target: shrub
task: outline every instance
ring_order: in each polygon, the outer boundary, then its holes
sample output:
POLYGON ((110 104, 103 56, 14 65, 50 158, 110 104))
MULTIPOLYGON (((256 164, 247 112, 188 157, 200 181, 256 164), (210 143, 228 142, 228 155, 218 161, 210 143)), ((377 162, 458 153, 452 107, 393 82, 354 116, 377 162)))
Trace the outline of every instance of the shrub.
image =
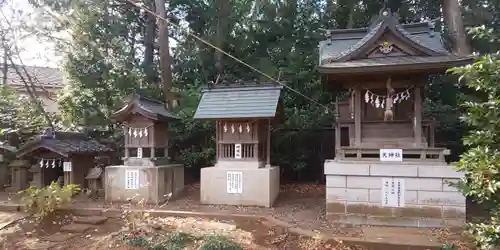
POLYGON ((498 54, 484 56, 481 60, 470 65, 452 70, 466 80, 469 88, 476 90, 475 99, 469 101, 464 104, 466 111, 462 119, 471 129, 469 135, 464 138, 464 144, 470 149, 461 155, 461 158, 457 165, 458 170, 465 173, 466 178, 463 178, 458 187, 464 195, 470 197, 490 213, 490 219, 480 222, 468 223, 468 232, 479 249, 498 249, 500 245, 500 226, 499 222, 500 208, 500 198, 499 194, 500 188, 500 86, 497 81, 500 77, 500 58, 498 54))
POLYGON ((53 181, 50 185, 42 188, 31 187, 25 190, 19 191, 19 195, 21 196, 21 204, 23 205, 24 211, 33 214, 37 219, 41 219, 52 213, 57 209, 61 208, 70 203, 72 199, 72 197, 80 191, 79 185, 75 185, 71 184, 61 187, 53 181))

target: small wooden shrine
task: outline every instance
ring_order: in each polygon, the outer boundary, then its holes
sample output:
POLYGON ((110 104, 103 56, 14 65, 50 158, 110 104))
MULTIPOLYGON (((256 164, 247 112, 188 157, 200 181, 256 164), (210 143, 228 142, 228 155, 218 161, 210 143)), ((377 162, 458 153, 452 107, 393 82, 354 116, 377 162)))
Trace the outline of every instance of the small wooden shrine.
POLYGON ((440 34, 434 30, 433 25, 427 22, 406 24, 399 24, 398 15, 384 8, 368 28, 336 30, 327 30, 327 39, 319 43, 320 60, 318 69, 323 83, 335 91, 347 90, 347 100, 337 102, 337 113, 335 139, 336 158, 325 162, 325 174, 327 178, 327 208, 329 215, 335 215, 338 220, 361 224, 383 224, 409 226, 438 226, 446 224, 443 217, 444 209, 456 211, 455 221, 462 222, 465 200, 458 191, 447 187, 443 180, 457 180, 461 175, 446 165, 444 156, 449 154, 449 150, 435 146, 434 137, 435 122, 431 117, 423 117, 422 108, 425 86, 431 73, 443 73, 449 68, 471 62, 471 58, 452 55, 445 50, 440 34), (417 209, 423 205, 432 205, 423 209, 417 209), (431 217, 432 220, 421 221, 425 217, 431 217))
POLYGON ((203 94, 194 117, 196 119, 206 119, 215 120, 216 128, 216 163, 214 167, 208 167, 201 169, 201 202, 208 204, 249 205, 271 206, 278 195, 279 189, 279 167, 271 166, 270 157, 270 139, 271 121, 276 115, 280 94, 282 87, 274 84, 253 83, 249 84, 227 84, 223 83, 203 90, 203 94))
POLYGON ((60 182, 62 179, 62 184, 79 184, 81 189, 88 188, 88 184, 84 179, 90 169, 94 167, 94 159, 97 155, 109 153, 111 150, 107 147, 83 133, 71 132, 54 132, 48 128, 45 133, 29 140, 23 145, 19 149, 16 156, 30 161, 30 165, 22 168, 17 169, 17 171, 23 171, 12 175, 16 180, 11 181, 23 189, 29 185, 40 188, 44 186, 49 185, 53 182, 60 182), (31 175, 31 179, 26 177, 31 175))
POLYGON ((182 164, 173 164, 170 159, 168 151, 169 145, 169 124, 179 119, 167 110, 163 102, 149 99, 134 93, 129 99, 125 106, 113 114, 112 118, 123 124, 124 138, 124 165, 118 166, 109 166, 105 168, 105 187, 106 201, 123 201, 131 198, 142 199, 154 203, 159 203, 179 194, 184 189, 184 169, 182 164))

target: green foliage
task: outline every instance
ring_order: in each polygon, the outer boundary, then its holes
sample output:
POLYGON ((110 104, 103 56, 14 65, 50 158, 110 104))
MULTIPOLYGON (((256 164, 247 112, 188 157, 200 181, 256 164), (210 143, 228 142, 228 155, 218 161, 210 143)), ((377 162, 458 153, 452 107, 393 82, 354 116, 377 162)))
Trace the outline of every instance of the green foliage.
POLYGON ((488 222, 472 224, 469 230, 470 235, 471 235, 473 240, 480 249, 497 249, 500 245, 500 228, 499 217, 498 213, 491 217, 491 218, 488 222))
POLYGON ((169 234, 165 237, 165 235, 159 234, 155 237, 147 236, 149 235, 146 231, 139 229, 133 230, 124 235, 122 239, 125 243, 132 246, 141 247, 145 248, 149 250, 181 250, 185 249, 186 245, 192 240, 192 236, 186 233, 182 232, 173 232, 169 234))
MULTIPOLYGON (((47 127, 47 122, 40 111, 36 104, 30 101, 29 97, 17 95, 13 90, 5 86, 0 86, 0 128, 3 132, 7 132, 15 130, 18 130, 34 132, 39 132, 47 127)), ((51 114, 51 119, 55 120, 55 116, 51 114)))
POLYGON ((457 247, 453 244, 449 244, 448 243, 444 244, 441 248, 440 246, 439 250, 457 250, 457 247))
POLYGON ((165 240, 159 243, 154 245, 149 248, 151 250, 181 250, 185 249, 187 243, 191 240, 191 236, 189 234, 182 232, 174 232, 170 234, 169 234, 165 240))
POLYGON ((203 243, 202 244, 199 248, 198 250, 242 250, 244 249, 235 242, 229 238, 225 236, 221 235, 216 235, 214 236, 206 236, 203 243))
POLYGON ((141 236, 139 236, 132 239, 127 240, 127 244, 128 244, 132 246, 143 247, 147 247, 151 245, 150 241, 147 239, 141 236))
POLYGON ((61 187, 53 181, 50 185, 42 188, 31 187, 25 190, 19 191, 19 195, 21 196, 21 203, 26 213, 27 212, 33 214, 36 218, 41 219, 49 215, 55 211, 55 210, 63 207, 71 202, 73 196, 79 192, 80 190, 79 186, 71 184, 61 187))
POLYGON ((481 249, 495 249, 500 247, 500 226, 498 222, 500 211, 500 198, 498 194, 500 190, 500 88, 498 81, 500 77, 500 59, 497 53, 484 56, 474 64, 452 70, 467 82, 467 86, 478 92, 476 100, 466 101, 464 105, 466 112, 461 119, 471 128, 470 134, 464 137, 464 144, 470 149, 461 155, 461 160, 456 164, 459 171, 465 172, 466 176, 458 186, 463 194, 472 198, 490 212, 491 217, 488 222, 469 224, 469 232, 473 237, 475 244, 481 249))
MULTIPOLYGON (((334 101, 335 95, 323 90, 316 67, 318 61, 317 44, 324 37, 319 28, 366 27, 373 16, 378 14, 383 2, 374 0, 352 1, 347 0, 331 1, 316 0, 304 1, 288 1, 194 0, 188 1, 168 0, 169 13, 181 19, 188 30, 207 41, 214 43, 220 38, 221 48, 238 58, 281 81, 306 96, 328 107, 334 101), (229 4, 231 10, 229 16, 223 20, 228 28, 222 37, 217 36, 217 30, 221 25, 217 17, 219 1, 229 4)), ((53 0, 29 0, 36 8, 48 8, 64 20, 48 26, 46 20, 54 20, 51 16, 44 15, 33 29, 37 35, 51 34, 57 31, 68 30, 73 34, 70 43, 60 43, 69 53, 64 63, 64 67, 69 77, 69 82, 61 97, 60 104, 65 127, 90 126, 119 133, 108 115, 121 105, 123 97, 135 90, 140 90, 150 97, 160 98, 158 79, 158 44, 154 44, 152 63, 145 62, 147 15, 143 12, 120 0, 59 1, 53 0)), ((182 95, 180 113, 181 121, 173 125, 174 129, 172 143, 173 155, 188 166, 196 169, 210 165, 214 159, 214 122, 192 120, 200 95, 200 87, 216 78, 214 50, 198 41, 179 29, 170 28, 170 37, 177 42, 172 48, 174 89, 182 95)), ((295 131, 309 129, 330 128, 334 119, 332 108, 326 109, 284 87, 280 105, 283 121, 273 128, 273 148, 282 149, 293 143, 293 150, 278 150, 272 154, 274 163, 281 166, 286 172, 306 173, 311 159, 318 159, 318 153, 304 142, 309 134, 295 131)), ((454 78, 434 77, 426 95, 427 111, 434 114, 440 127, 436 134, 438 141, 453 145, 452 152, 461 151, 460 140, 464 130, 458 119, 457 99, 461 96, 461 88, 450 83, 454 78)), ((441 17, 441 1, 437 0, 389 1, 390 6, 398 8, 402 22, 416 22, 423 18, 434 19, 441 17)), ((485 29, 498 30, 498 3, 490 1, 463 0, 465 23, 472 23, 476 26, 485 25, 485 29), (491 11, 493 19, 488 19, 491 11)), ((270 80, 227 57, 224 57, 224 74, 245 80, 256 79, 264 81, 270 80)), ((496 43, 474 41, 475 51, 490 51, 497 47, 496 43)), ((435 26, 439 31, 442 25, 438 22, 435 26)), ((149 1, 139 1, 147 6, 149 1)))

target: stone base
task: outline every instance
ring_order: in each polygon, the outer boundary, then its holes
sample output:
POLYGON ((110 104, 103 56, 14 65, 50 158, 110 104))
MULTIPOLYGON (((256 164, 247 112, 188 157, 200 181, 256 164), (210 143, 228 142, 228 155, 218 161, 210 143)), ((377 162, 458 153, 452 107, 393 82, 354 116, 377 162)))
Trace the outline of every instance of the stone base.
POLYGON ((184 190, 184 167, 180 164, 171 164, 169 165, 148 167, 150 166, 109 166, 105 168, 105 177, 103 181, 105 192, 105 201, 112 202, 126 201, 134 197, 134 201, 139 201, 143 200, 148 203, 158 204, 163 203, 169 199, 177 197, 184 190), (138 189, 126 189, 126 170, 139 170, 139 185, 138 189))
POLYGON ((390 163, 359 161, 332 161, 325 161, 326 189, 326 209, 328 218, 341 223, 354 224, 362 224, 382 226, 429 227, 463 226, 465 222, 465 197, 453 187, 449 187, 449 183, 458 181, 463 175, 454 171, 453 167, 444 164, 436 163, 431 164, 425 163, 402 162, 390 163), (382 178, 392 178, 404 180, 404 205, 399 208, 382 206, 382 178))
POLYGON ((200 202, 204 204, 214 204, 241 205, 271 207, 279 193, 280 180, 279 179, 280 172, 278 167, 274 166, 267 168, 244 169, 213 167, 201 168, 200 193, 200 202), (227 193, 227 172, 242 172, 242 193, 227 193))

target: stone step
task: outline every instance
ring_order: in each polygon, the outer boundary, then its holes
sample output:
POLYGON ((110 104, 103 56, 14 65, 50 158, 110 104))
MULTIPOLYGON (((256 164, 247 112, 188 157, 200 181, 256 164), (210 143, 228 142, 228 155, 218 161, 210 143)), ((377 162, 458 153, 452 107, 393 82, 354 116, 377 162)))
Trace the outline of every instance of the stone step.
POLYGON ((75 223, 82 224, 86 224, 95 225, 102 224, 107 221, 107 217, 101 216, 85 216, 83 217, 77 217, 72 221, 75 223))
POLYGON ((83 233, 88 230, 92 228, 92 226, 87 224, 80 224, 72 223, 62 227, 60 231, 62 232, 73 233, 83 233))
POLYGON ((59 232, 57 233, 43 237, 42 240, 52 242, 63 242, 68 240, 76 236, 76 234, 70 233, 63 233, 59 232))
POLYGON ((101 210, 93 209, 72 209, 72 211, 73 215, 78 216, 100 216, 102 214, 101 210))

